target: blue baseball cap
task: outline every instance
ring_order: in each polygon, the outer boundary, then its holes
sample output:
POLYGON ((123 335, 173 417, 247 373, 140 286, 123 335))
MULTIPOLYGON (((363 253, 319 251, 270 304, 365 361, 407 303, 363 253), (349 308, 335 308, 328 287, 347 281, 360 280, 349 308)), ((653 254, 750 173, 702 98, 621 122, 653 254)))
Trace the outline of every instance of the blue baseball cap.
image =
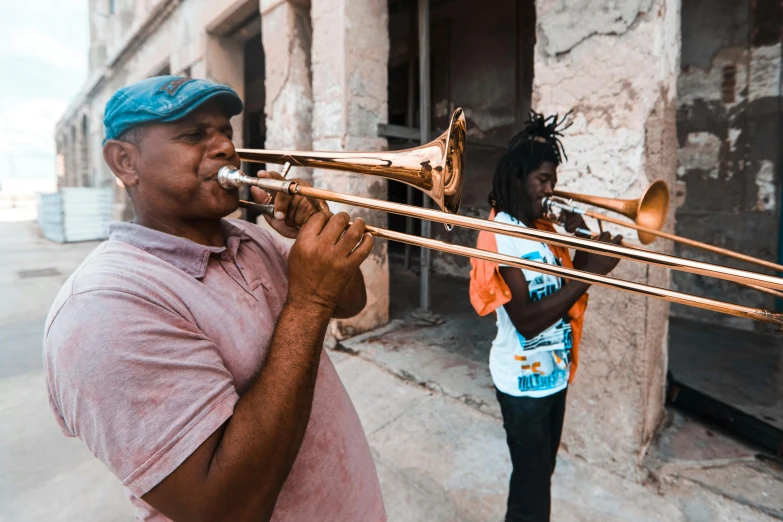
POLYGON ((173 122, 186 116, 209 100, 215 99, 221 101, 229 117, 239 114, 243 109, 243 104, 239 96, 231 87, 206 80, 174 76, 158 76, 121 88, 111 97, 106 106, 104 116, 105 138, 103 142, 117 138, 129 129, 140 124, 155 122, 173 122))

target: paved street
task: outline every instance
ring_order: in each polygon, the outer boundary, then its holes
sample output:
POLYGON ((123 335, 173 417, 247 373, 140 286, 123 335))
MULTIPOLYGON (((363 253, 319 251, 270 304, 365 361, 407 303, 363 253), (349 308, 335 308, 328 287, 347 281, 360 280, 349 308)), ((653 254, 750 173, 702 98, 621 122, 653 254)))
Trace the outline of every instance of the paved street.
MULTIPOLYGON (((503 430, 488 391, 484 366, 444 350, 437 340, 446 338, 440 330, 420 330, 397 321, 383 331, 348 342, 331 355, 355 403, 371 445, 391 522, 459 521, 468 522, 500 521, 503 517, 509 465, 503 430)), ((55 245, 40 238, 32 221, 0 222, 0 296, 0 461, 0 521, 132 521, 132 513, 119 482, 75 440, 62 437, 46 404, 40 354, 43 322, 49 305, 61 284, 96 244, 55 245)), ((740 475, 752 482, 759 502, 743 500, 744 491, 735 492, 740 501, 732 500, 730 495, 712 493, 696 484, 704 476, 692 473, 691 480, 648 486, 627 482, 562 451, 554 479, 554 521, 757 521, 783 519, 774 514, 781 507, 779 483, 760 474, 740 475)))
MULTIPOLYGON (((79 520, 122 521, 132 520, 123 488, 84 447, 79 441, 63 437, 49 410, 46 397, 42 370, 41 345, 43 327, 48 309, 62 283, 96 244, 92 243, 61 245, 49 242, 37 236, 37 229, 31 221, 0 221, 0 258, 2 262, 0 273, 0 408, 0 522, 32 521, 72 521, 79 520)), ((12 212, 6 209, 0 217, 9 220, 24 213, 25 209, 12 212)))

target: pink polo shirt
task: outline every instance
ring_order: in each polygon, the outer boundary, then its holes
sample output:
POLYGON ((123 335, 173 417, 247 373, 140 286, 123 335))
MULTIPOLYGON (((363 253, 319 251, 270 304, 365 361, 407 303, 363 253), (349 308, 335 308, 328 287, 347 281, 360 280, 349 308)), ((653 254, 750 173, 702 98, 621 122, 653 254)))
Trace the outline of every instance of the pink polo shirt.
MULTIPOLYGON (((113 223, 109 240, 100 245, 66 282, 54 302, 45 326, 44 357, 50 405, 65 435, 79 437, 128 489, 139 520, 169 520, 140 499, 191 455, 212 433, 232 416, 234 406, 264 365, 273 331, 287 295, 287 247, 266 231, 243 221, 223 220, 227 248, 209 247, 131 223, 113 223)), ((376 471, 358 416, 326 352, 322 352, 310 421, 298 456, 279 496, 272 520, 364 522, 386 520, 376 471)))

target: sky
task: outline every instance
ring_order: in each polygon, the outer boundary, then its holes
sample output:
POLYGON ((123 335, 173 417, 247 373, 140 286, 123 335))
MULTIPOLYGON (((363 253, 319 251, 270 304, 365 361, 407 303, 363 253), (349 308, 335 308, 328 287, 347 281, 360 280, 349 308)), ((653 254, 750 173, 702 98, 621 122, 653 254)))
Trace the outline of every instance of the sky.
POLYGON ((42 186, 47 182, 54 183, 56 178, 54 128, 70 102, 81 90, 86 80, 89 48, 88 0, 2 0, 0 4, 0 188, 11 190, 25 184, 25 180, 30 180, 30 185, 42 186))

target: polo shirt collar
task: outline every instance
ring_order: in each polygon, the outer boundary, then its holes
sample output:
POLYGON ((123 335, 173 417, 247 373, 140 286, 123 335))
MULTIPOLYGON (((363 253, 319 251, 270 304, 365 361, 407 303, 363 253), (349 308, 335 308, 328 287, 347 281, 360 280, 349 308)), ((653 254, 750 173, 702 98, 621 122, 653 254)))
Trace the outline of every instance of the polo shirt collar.
POLYGON ((235 260, 241 241, 250 239, 242 229, 222 218, 221 223, 227 247, 213 247, 200 244, 190 240, 129 222, 114 222, 109 224, 109 239, 125 242, 143 250, 169 263, 195 278, 202 278, 205 274, 210 255, 221 254, 227 250, 235 260))

